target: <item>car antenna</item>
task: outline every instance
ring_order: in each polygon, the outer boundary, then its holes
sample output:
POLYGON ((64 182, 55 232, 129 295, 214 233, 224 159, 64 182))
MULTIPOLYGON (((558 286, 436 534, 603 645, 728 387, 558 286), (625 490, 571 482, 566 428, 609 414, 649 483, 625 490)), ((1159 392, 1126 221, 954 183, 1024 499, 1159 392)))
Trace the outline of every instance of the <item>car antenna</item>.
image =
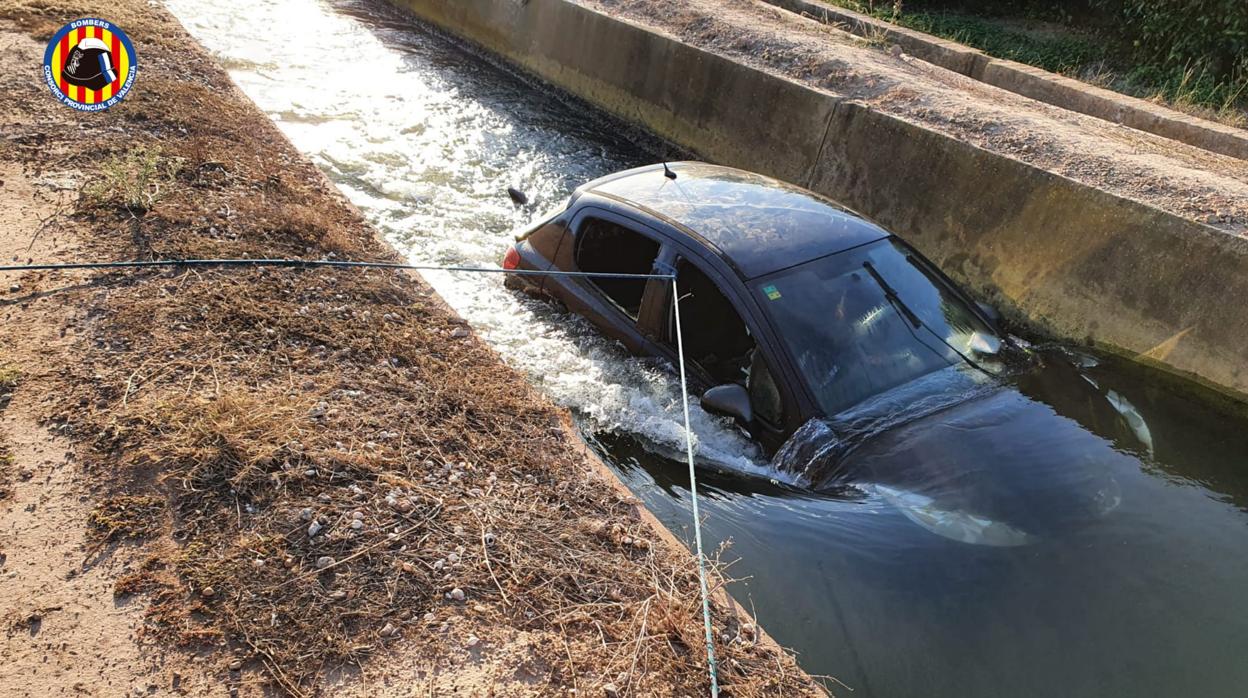
POLYGON ((663 162, 664 176, 668 179, 673 180, 677 180, 677 174, 670 169, 665 161, 663 162))

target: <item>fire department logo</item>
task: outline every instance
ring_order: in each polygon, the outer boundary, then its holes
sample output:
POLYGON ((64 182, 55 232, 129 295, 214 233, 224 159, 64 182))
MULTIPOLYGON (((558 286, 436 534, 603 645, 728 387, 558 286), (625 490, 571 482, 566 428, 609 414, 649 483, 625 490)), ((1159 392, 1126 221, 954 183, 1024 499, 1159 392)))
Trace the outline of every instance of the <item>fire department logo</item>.
POLYGON ((121 29, 104 20, 92 18, 74 20, 61 28, 47 45, 43 63, 45 81, 55 97, 67 106, 83 111, 102 111, 123 100, 132 87, 137 71, 137 58, 131 41, 121 29))

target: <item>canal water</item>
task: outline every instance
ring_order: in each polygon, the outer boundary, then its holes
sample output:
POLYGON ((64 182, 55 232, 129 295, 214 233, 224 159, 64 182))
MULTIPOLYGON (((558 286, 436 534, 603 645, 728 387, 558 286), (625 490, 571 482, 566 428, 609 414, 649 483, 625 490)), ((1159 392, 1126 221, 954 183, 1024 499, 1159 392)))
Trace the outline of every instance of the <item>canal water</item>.
MULTIPOLYGON (((1110 390, 1142 418, 1153 446, 1153 455, 1112 449, 1103 466, 1114 484, 1111 507, 1078 527, 1016 546, 976 545, 942 535, 888 490, 849 487, 831 494, 811 494, 771 468, 750 442, 723 422, 694 409, 707 545, 728 543, 736 594, 811 673, 835 676, 860 696, 1241 696, 1248 678, 1248 428, 1204 402, 1174 392, 1138 367, 1115 359, 1075 357, 1101 391, 1110 390)), ((171 10, 228 69, 234 80, 412 262, 496 265, 511 241, 509 232, 562 202, 579 183, 613 171, 677 155, 666 146, 527 79, 375 0, 167 0, 171 10), (527 191, 533 203, 517 208, 505 195, 508 185, 527 191)), ((628 356, 582 321, 504 289, 497 275, 427 274, 431 283, 511 363, 554 400, 572 410, 587 439, 668 527, 688 538, 689 491, 680 453, 682 433, 678 386, 662 365, 628 356)), ((979 471, 1008 466, 1021 451, 1041 455, 1084 425, 1058 416, 1061 426, 973 455, 979 471)))

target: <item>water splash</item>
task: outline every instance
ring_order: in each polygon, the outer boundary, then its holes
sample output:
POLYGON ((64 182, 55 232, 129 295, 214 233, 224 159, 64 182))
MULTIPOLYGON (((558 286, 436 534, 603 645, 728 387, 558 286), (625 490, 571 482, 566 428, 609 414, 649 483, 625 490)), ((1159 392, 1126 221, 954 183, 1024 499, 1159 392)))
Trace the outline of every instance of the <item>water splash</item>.
MULTIPOLYGON (((533 86, 381 4, 365 2, 324 3, 313 0, 247 0, 193 0, 170 0, 168 7, 228 68, 231 77, 330 178, 384 235, 414 263, 495 265, 510 244, 512 231, 525 225, 542 210, 557 207, 581 182, 660 158, 654 146, 615 124, 597 123, 593 112, 533 86), (519 186, 533 203, 515 207, 506 194, 507 186, 519 186)), ((502 356, 559 404, 571 409, 591 431, 623 430, 638 435, 661 452, 684 447, 679 388, 671 373, 653 362, 632 357, 577 319, 510 293, 494 275, 428 273, 429 282, 502 356)), ((764 472, 757 447, 728 423, 693 405, 691 415, 699 458, 720 466, 764 472)))

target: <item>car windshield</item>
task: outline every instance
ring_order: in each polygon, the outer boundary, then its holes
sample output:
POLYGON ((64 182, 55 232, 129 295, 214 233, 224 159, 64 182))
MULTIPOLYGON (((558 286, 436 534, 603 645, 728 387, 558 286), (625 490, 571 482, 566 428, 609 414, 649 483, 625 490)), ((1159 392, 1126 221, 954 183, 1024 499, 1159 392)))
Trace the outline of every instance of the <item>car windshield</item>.
POLYGON ((944 367, 966 363, 963 357, 982 365, 995 365, 986 359, 999 350, 1001 343, 996 334, 917 255, 893 239, 884 239, 847 251, 820 258, 763 278, 753 286, 768 308, 799 369, 825 413, 831 416, 879 393, 944 367))

